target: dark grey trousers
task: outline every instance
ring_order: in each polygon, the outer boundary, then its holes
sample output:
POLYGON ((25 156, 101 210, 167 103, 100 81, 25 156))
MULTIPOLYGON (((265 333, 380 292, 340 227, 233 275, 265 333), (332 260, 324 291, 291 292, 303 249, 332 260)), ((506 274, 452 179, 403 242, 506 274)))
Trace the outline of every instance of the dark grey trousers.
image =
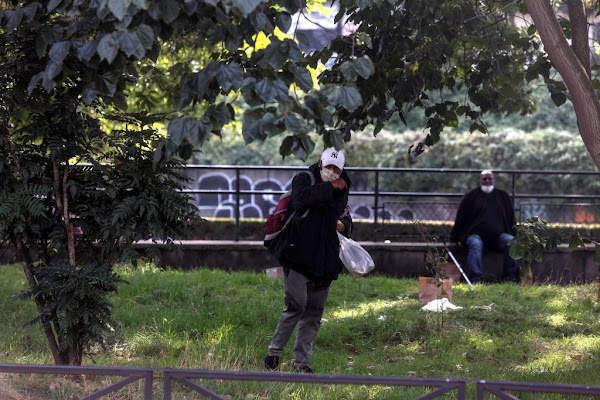
POLYGON ((281 315, 271 342, 268 348, 269 354, 279 356, 290 338, 295 327, 298 326, 294 348, 294 363, 295 367, 301 367, 309 364, 312 354, 312 343, 320 327, 321 321, 330 286, 310 280, 300 273, 290 270, 288 274, 284 275, 284 294, 286 307, 281 315))

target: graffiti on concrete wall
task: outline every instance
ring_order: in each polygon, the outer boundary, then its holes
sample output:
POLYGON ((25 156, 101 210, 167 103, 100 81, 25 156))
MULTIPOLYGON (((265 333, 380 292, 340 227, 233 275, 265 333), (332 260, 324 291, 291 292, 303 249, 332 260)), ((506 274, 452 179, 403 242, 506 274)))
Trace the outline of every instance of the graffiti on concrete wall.
MULTIPOLYGON (((280 174, 276 176, 262 177, 257 177, 241 174, 239 178, 239 191, 254 192, 267 192, 263 193, 242 194, 239 200, 240 218, 255 218, 264 219, 273 211, 281 194, 290 189, 293 175, 287 174, 280 174)), ((228 193, 204 193, 194 195, 201 217, 235 218, 238 199, 235 192, 238 182, 236 177, 224 172, 209 172, 202 174, 194 179, 196 183, 192 189, 208 190, 228 193)), ((354 219, 374 219, 373 195, 358 195, 350 196, 349 203, 354 219)), ((419 216, 412 207, 405 204, 406 206, 379 210, 378 218, 384 219, 409 220, 419 216)))

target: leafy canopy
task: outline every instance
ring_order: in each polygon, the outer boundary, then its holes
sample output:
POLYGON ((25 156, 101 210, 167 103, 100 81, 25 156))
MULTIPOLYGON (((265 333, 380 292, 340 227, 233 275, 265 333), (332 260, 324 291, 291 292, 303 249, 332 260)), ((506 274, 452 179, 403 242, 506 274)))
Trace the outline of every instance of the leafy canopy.
POLYGON ((427 138, 414 149, 416 155, 426 146, 437 142, 444 127, 457 125, 462 117, 470 121, 470 130, 487 132, 481 116, 488 112, 505 113, 530 112, 533 107, 526 84, 541 75, 560 103, 564 87, 550 78, 550 63, 537 48, 534 28, 524 32, 509 22, 519 10, 513 2, 501 1, 485 4, 469 0, 450 2, 438 0, 396 2, 367 0, 340 0, 337 21, 345 15, 356 29, 332 42, 328 48, 308 56, 300 50, 297 41, 283 34, 292 28, 292 15, 303 10, 307 3, 302 0, 251 1, 239 0, 194 2, 165 0, 151 2, 144 0, 68 0, 32 1, 16 0, 16 7, 0 13, 0 24, 6 33, 35 36, 35 55, 44 68, 31 76, 28 86, 29 95, 39 84, 48 92, 69 79, 75 81, 86 105, 100 98, 123 110, 127 106, 126 87, 149 71, 149 62, 156 62, 161 52, 181 52, 181 43, 195 46, 203 57, 180 68, 175 75, 181 78, 173 101, 176 112, 168 126, 169 139, 158 147, 156 160, 191 156, 193 147, 204 142, 211 133, 220 135, 222 128, 236 119, 235 101, 244 99, 242 135, 247 143, 276 136, 281 137, 280 153, 305 159, 316 146, 308 133, 316 131, 327 145, 342 147, 354 132, 374 123, 376 135, 393 114, 403 117, 412 108, 421 108, 426 116, 427 138), (310 70, 317 69, 320 61, 332 67, 320 76, 320 90, 315 90, 310 70), (460 101, 431 96, 446 90, 463 92, 465 97, 460 101), (258 43, 260 36, 269 39, 266 47, 258 43), (82 66, 86 74, 73 76, 82 66))

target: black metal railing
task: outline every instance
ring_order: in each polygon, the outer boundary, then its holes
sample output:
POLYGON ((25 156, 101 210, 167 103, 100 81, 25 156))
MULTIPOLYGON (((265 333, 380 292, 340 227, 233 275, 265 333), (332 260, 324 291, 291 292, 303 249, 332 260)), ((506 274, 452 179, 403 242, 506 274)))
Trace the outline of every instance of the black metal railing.
MULTIPOLYGON (((379 168, 349 167, 345 169, 353 178, 354 184, 349 196, 354 218, 371 220, 373 225, 373 238, 375 242, 385 220, 400 220, 421 215, 426 219, 453 220, 452 212, 457 206, 464 193, 476 185, 480 169, 410 168, 379 168), (403 174, 420 174, 428 177, 451 176, 444 180, 451 181, 453 176, 471 176, 468 181, 473 184, 458 192, 438 192, 428 188, 417 191, 398 191, 389 189, 390 182, 398 182, 403 174), (409 206, 421 208, 412 212, 409 206)), ((205 216, 222 216, 236 219, 235 241, 239 240, 239 224, 242 217, 265 218, 275 205, 279 195, 288 190, 293 174, 307 167, 268 166, 188 165, 185 170, 192 179, 191 188, 184 191, 195 197, 200 211, 213 213, 205 216)), ((599 177, 600 172, 592 171, 552 170, 495 170, 496 182, 501 181, 513 200, 518 220, 525 220, 535 208, 548 211, 548 220, 562 218, 566 209, 556 208, 556 213, 549 214, 557 205, 566 204, 592 208, 600 207, 600 195, 592 191, 577 193, 566 193, 560 189, 561 182, 568 182, 578 177, 599 177), (531 176, 552 176, 552 185, 540 184, 546 191, 530 192, 531 188, 522 177, 531 176)), ((594 218, 600 215, 594 210, 594 218)), ((586 215, 585 211, 578 216, 586 215)))

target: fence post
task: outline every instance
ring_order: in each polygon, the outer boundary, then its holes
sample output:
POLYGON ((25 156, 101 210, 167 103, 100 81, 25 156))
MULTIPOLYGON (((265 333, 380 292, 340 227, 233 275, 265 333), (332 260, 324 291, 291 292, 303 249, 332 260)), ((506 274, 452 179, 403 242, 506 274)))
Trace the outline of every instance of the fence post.
POLYGON ((240 214, 240 168, 236 166, 236 197, 235 220, 235 242, 239 241, 240 214))
POLYGON ((377 241, 378 221, 378 213, 379 205, 378 207, 379 187, 379 170, 375 170, 375 180, 374 201, 374 222, 373 237, 373 241, 376 242, 377 241))

